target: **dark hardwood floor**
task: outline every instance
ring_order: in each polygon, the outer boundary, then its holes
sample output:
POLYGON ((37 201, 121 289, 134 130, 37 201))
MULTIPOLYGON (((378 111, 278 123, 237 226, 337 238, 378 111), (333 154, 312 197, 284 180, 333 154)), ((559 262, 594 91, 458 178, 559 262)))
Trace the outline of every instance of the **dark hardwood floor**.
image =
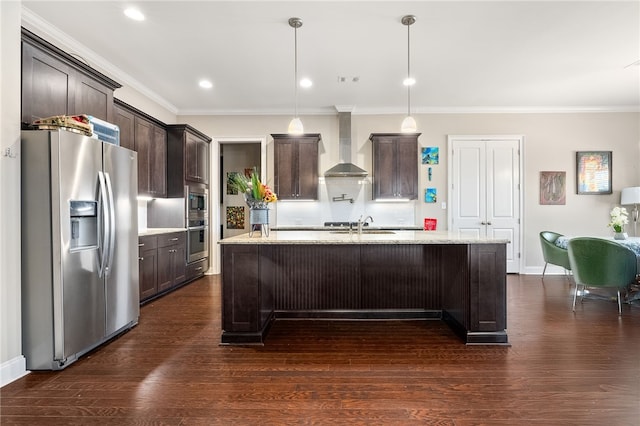
POLYGON ((141 308, 140 325, 60 372, 34 372, 0 389, 0 424, 77 425, 351 424, 376 425, 400 424, 471 425, 640 425, 640 306, 623 305, 623 317, 618 317, 616 303, 602 300, 587 300, 572 313, 572 289, 564 277, 546 277, 509 275, 508 280, 508 333, 512 346, 465 346, 441 321, 358 322, 276 321, 264 347, 220 347, 220 288, 218 276, 206 277, 141 308))

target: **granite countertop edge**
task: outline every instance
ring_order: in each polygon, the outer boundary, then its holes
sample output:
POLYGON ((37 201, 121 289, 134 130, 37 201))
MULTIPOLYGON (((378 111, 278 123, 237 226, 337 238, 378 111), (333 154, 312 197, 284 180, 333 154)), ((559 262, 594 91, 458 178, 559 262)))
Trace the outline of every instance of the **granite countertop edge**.
POLYGON ((479 238, 459 237, 444 231, 417 231, 401 230, 386 234, 365 233, 360 235, 355 232, 351 234, 345 233, 335 233, 324 231, 299 231, 282 230, 276 231, 272 230, 267 237, 258 231, 251 236, 244 234, 228 238, 218 241, 219 244, 251 244, 268 245, 287 244, 310 245, 381 244, 488 244, 498 244, 509 243, 509 239, 493 238, 479 238))
POLYGON ((176 232, 184 232, 188 229, 184 228, 149 228, 141 230, 138 231, 138 237, 147 236, 157 235, 176 232))

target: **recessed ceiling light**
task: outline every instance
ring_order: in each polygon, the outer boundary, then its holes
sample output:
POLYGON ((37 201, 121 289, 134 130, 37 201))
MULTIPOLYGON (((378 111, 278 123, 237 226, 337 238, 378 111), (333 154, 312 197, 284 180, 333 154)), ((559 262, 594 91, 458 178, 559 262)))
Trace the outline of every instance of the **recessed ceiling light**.
POLYGON ((131 19, 138 21, 143 21, 145 20, 145 16, 143 15, 141 11, 135 8, 128 8, 124 10, 124 14, 131 19))
POLYGON ((409 77, 405 79, 404 78, 403 84, 406 86, 411 86, 415 84, 416 82, 415 78, 409 77))
POLYGON ((207 80, 202 80, 199 82, 199 86, 204 89, 211 89, 213 86, 212 82, 207 80))
POLYGON ((313 82, 308 78, 304 78, 300 80, 300 86, 304 88, 308 88, 312 86, 313 84, 313 82))

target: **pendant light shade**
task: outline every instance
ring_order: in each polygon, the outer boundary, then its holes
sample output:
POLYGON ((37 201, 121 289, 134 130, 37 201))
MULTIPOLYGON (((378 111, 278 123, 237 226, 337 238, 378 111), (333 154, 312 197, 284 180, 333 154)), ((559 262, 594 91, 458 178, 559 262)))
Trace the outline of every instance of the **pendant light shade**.
POLYGON ((417 131, 417 125, 415 120, 411 115, 411 97, 410 95, 411 87, 416 81, 411 77, 410 66, 410 26, 416 21, 416 17, 413 15, 406 15, 401 20, 402 24, 407 26, 407 76, 405 80, 405 84, 407 87, 407 116, 403 121, 401 127, 401 132, 406 133, 413 133, 417 131))
POLYGON ((300 135, 304 133, 304 130, 302 122, 297 116, 290 121, 288 128, 288 133, 291 134, 296 135, 300 135))
POLYGON ((289 25, 294 29, 294 82, 295 100, 295 104, 294 117, 289 124, 288 129, 289 134, 299 135, 304 133, 304 130, 302 122, 298 116, 298 83, 297 60, 297 29, 301 27, 303 23, 301 19, 296 17, 293 17, 288 20, 289 25))
POLYGON ((403 121, 401 127, 401 132, 406 133, 413 133, 417 132, 417 125, 415 120, 412 116, 408 115, 403 121))

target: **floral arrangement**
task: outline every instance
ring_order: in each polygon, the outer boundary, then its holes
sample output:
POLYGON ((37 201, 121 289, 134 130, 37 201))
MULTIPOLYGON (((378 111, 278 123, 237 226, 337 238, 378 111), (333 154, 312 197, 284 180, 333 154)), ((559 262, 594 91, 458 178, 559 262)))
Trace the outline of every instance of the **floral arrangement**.
POLYGON ((610 216, 611 220, 608 226, 613 228, 616 233, 623 233, 624 225, 628 224, 628 214, 626 208, 622 207, 615 207, 610 211, 610 216))
POLYGON ((270 187, 260 181, 256 168, 254 168, 250 177, 248 177, 241 173, 236 173, 230 176, 228 184, 239 192, 244 195, 247 205, 251 208, 267 208, 267 204, 273 202, 277 201, 277 197, 270 187))

